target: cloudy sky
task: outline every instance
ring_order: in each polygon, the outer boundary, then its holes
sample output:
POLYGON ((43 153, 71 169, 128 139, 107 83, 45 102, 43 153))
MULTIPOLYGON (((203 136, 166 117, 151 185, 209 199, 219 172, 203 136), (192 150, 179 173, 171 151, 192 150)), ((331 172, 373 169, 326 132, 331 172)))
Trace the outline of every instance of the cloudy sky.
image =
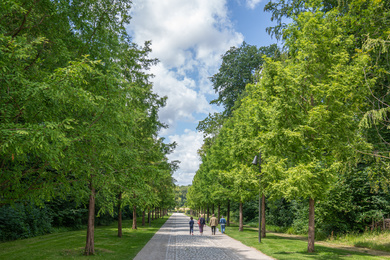
POLYGON ((161 96, 168 96, 167 104, 159 113, 160 120, 170 127, 161 131, 160 136, 165 137, 166 141, 170 143, 175 141, 178 145, 174 153, 169 155, 169 159, 181 161, 180 168, 174 175, 178 185, 187 185, 191 183, 200 163, 197 151, 201 146, 203 141, 202 134, 196 130, 199 121, 204 119, 210 113, 221 111, 220 107, 208 103, 217 97, 208 78, 218 72, 221 61, 221 57, 231 46, 240 46, 244 41, 251 45, 266 46, 277 42, 266 33, 265 28, 271 25, 269 13, 263 12, 264 5, 270 0, 133 0, 132 19, 128 30, 135 42, 141 45, 146 41, 152 41, 152 57, 159 59, 160 63, 151 69, 151 73, 155 75, 153 79, 154 91, 161 96))

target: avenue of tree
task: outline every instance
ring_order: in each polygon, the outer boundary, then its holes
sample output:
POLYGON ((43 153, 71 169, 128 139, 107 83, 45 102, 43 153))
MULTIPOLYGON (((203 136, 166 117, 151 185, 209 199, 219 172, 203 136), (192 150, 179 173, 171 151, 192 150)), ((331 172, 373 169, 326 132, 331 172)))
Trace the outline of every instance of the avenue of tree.
MULTIPOLYGON (((219 97, 211 102, 224 106, 224 112, 211 115, 199 124, 198 129, 204 133, 205 141, 199 152, 202 162, 187 193, 187 204, 193 209, 199 211, 214 205, 227 205, 233 201, 240 204, 240 215, 239 230, 243 228, 242 204, 259 196, 259 191, 269 200, 283 199, 288 200, 308 201, 308 252, 314 252, 315 222, 315 208, 318 203, 326 203, 326 197, 356 166, 363 167, 373 190, 388 192, 389 180, 389 118, 390 60, 389 56, 390 38, 390 2, 382 0, 278 0, 267 3, 265 10, 272 13, 273 20, 277 21, 277 26, 267 29, 269 33, 283 41, 283 49, 278 49, 275 45, 258 48, 244 43, 239 47, 232 47, 222 58, 222 64, 218 73, 210 78, 219 97), (259 167, 250 165, 259 150, 262 154, 260 179, 259 167), (292 22, 288 24, 282 23, 286 17, 292 22)), ((263 236, 265 236, 265 225, 263 220, 263 236)), ((344 208, 339 212, 354 210, 344 208)))
MULTIPOLYGON (((31 202, 41 205, 56 198, 72 199, 89 207, 88 228, 85 255, 94 254, 94 235, 95 205, 99 201, 99 214, 119 210, 118 236, 121 236, 121 209, 126 206, 147 211, 156 208, 165 209, 174 206, 174 180, 171 175, 178 165, 168 162, 167 157, 176 144, 164 144, 157 134, 161 127, 165 127, 158 119, 157 112, 165 103, 165 99, 153 93, 148 68, 158 62, 148 58, 150 44, 146 42, 144 46, 138 46, 132 42, 125 28, 130 21, 129 10, 132 2, 128 0, 60 0, 7 0, 0 3, 0 206, 31 202)), ((135 215, 133 225, 136 229, 135 215)))

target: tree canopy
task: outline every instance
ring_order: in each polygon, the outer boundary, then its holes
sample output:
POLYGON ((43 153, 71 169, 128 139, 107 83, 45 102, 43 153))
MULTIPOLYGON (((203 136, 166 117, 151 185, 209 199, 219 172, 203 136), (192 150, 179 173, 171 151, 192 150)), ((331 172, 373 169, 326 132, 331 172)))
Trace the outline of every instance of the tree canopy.
MULTIPOLYGON (((127 200, 130 204, 172 205, 174 185, 172 175, 174 168, 167 160, 166 156, 175 145, 165 145, 157 135, 163 125, 158 119, 158 109, 165 105, 166 98, 153 93, 148 69, 158 61, 148 58, 150 43, 146 42, 144 46, 138 46, 132 42, 125 28, 130 21, 129 10, 132 2, 127 0, 113 1, 109 0, 95 1, 59 1, 41 0, 37 1, 11 0, 0 4, 0 119, 0 205, 30 200, 41 203, 59 196, 66 196, 70 193, 83 204, 96 197, 102 201, 101 211, 112 211, 118 192, 137 193, 136 200, 127 200)), ((93 248, 87 248, 86 254, 93 253, 93 248)))
POLYGON ((220 122, 220 127, 216 127, 210 116, 198 130, 215 129, 212 141, 208 138, 200 152, 202 161, 189 192, 189 204, 196 206, 208 198, 195 200, 203 188, 203 194, 223 192, 226 188, 233 199, 236 193, 241 200, 256 190, 257 175, 250 164, 255 154, 262 152, 262 175, 260 187, 270 199, 309 200, 309 235, 308 252, 314 251, 314 206, 321 201, 349 166, 373 160, 368 155, 378 156, 382 164, 373 163, 369 173, 388 184, 386 156, 388 137, 387 129, 388 95, 388 56, 384 55, 389 49, 389 6, 387 1, 279 1, 268 3, 265 9, 273 13, 273 19, 277 19, 278 25, 268 30, 285 41, 280 55, 261 56, 261 67, 252 68, 258 72, 245 74, 230 67, 240 48, 247 49, 245 44, 239 48, 234 47, 223 57, 220 72, 210 79, 219 95, 215 103, 224 104, 226 114, 231 115, 220 122), (219 83, 220 78, 226 78, 232 85, 219 83), (282 24, 283 16, 291 19, 289 24, 282 24), (248 75, 257 74, 256 81, 250 81, 248 75), (245 186, 243 177, 254 186, 245 186), (207 185, 198 185, 211 180, 215 183, 207 185))

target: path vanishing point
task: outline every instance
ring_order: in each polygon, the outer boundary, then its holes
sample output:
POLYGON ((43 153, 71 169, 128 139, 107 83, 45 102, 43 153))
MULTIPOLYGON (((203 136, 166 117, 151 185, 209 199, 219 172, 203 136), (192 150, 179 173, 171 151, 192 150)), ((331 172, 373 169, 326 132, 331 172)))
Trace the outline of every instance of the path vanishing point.
POLYGON ((219 232, 215 235, 211 235, 211 230, 209 226, 205 226, 202 237, 195 220, 194 231, 194 235, 189 235, 189 218, 181 213, 174 213, 137 255, 134 259, 139 260, 207 260, 211 259, 216 260, 241 260, 246 259, 267 260, 272 258, 262 253, 256 249, 249 247, 230 237, 219 232))

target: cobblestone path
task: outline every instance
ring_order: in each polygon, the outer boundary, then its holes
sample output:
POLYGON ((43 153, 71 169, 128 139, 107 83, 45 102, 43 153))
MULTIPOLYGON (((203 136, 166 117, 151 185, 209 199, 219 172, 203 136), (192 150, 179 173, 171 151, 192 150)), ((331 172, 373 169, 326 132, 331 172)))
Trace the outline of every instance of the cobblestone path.
POLYGON ((270 259, 274 259, 263 254, 257 250, 244 245, 240 242, 218 232, 216 235, 211 235, 211 231, 210 227, 206 226, 201 237, 197 224, 194 225, 194 235, 189 235, 189 218, 183 214, 179 213, 174 213, 134 259, 137 260, 186 260, 203 260, 215 259, 226 260, 257 259, 261 260, 270 259))

